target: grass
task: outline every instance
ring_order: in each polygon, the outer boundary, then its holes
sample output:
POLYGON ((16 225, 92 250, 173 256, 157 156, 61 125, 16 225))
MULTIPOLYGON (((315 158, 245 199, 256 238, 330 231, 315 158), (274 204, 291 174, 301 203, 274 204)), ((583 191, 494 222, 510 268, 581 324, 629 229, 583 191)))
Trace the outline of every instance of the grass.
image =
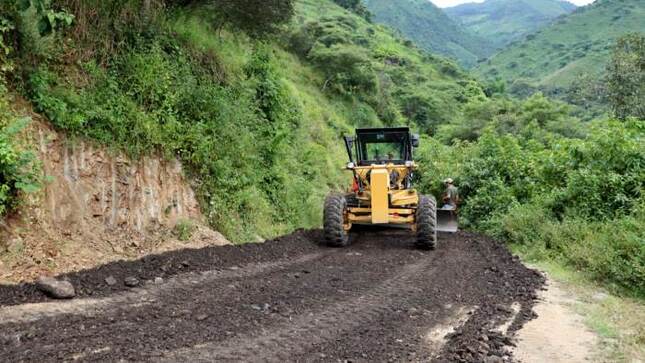
POLYGON ((192 236, 195 230, 195 226, 191 220, 183 219, 177 222, 174 228, 174 233, 177 238, 181 241, 188 241, 192 236))
POLYGON ((528 265, 543 271, 552 279, 560 283, 564 289, 575 296, 576 303, 574 307, 575 311, 583 317, 585 325, 597 334, 600 341, 594 359, 601 362, 640 362, 645 356, 645 304, 642 299, 638 299, 617 295, 601 288, 595 283, 591 281, 586 273, 574 270, 556 261, 532 258, 526 254, 522 246, 510 245, 513 252, 521 256, 528 265))

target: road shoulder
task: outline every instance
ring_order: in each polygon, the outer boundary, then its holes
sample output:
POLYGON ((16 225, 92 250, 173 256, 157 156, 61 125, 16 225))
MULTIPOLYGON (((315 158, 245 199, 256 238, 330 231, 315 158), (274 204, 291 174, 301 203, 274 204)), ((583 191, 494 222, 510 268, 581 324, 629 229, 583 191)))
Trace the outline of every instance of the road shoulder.
POLYGON ((568 292, 556 281, 549 279, 545 290, 540 293, 540 302, 533 308, 538 317, 530 321, 516 334, 517 346, 514 350, 514 356, 520 361, 526 363, 550 362, 559 363, 570 363, 587 362, 591 360, 598 345, 599 337, 584 325, 584 318, 574 310, 573 306, 576 302, 575 296, 568 292))
POLYGON ((540 302, 533 308, 539 317, 527 323, 521 330, 516 333, 517 343, 514 353, 518 360, 526 363, 533 362, 641 362, 645 360, 645 304, 640 300, 613 294, 592 283, 584 275, 552 262, 535 262, 528 265, 545 273, 547 277, 547 289, 540 294, 540 302))

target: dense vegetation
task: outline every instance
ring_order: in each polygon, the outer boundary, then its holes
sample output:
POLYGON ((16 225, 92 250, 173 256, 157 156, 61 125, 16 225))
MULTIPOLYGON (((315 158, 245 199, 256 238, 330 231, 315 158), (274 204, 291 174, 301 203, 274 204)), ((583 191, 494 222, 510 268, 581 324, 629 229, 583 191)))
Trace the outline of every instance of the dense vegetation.
POLYGON ((441 179, 449 176, 456 179, 464 199, 461 212, 462 224, 518 245, 531 257, 556 259, 588 273, 595 279, 623 289, 632 290, 636 295, 645 296, 645 200, 643 191, 645 186, 645 122, 634 120, 626 122, 599 120, 585 127, 586 136, 570 138, 546 130, 539 118, 553 116, 565 123, 572 120, 557 107, 536 97, 511 114, 498 112, 501 108, 481 107, 477 113, 489 122, 475 142, 457 140, 448 147, 437 140, 425 140, 419 154, 422 163, 427 165, 421 181, 422 189, 441 192, 441 179))
MULTIPOLYGON (((450 61, 424 52, 375 23, 356 2, 323 0, 274 0, 264 3, 270 9, 256 16, 263 21, 239 26, 249 14, 216 5, 229 2, 126 0, 107 2, 96 0, 33 0, 2 3, 3 44, 2 68, 11 92, 23 94, 59 130, 128 152, 133 157, 151 153, 180 158, 192 179, 209 222, 233 241, 243 242, 320 224, 322 200, 330 189, 346 188, 347 177, 339 169, 346 159, 338 137, 356 126, 409 125, 425 135, 418 156, 423 167, 418 185, 423 192, 440 193, 442 177, 455 177, 465 199, 461 210, 464 225, 516 243, 535 256, 555 258, 582 269, 596 279, 643 296, 645 276, 644 212, 645 154, 643 122, 613 110, 619 121, 606 118, 586 123, 575 117, 571 106, 536 94, 522 101, 507 97, 502 81, 483 86, 450 61), (294 16, 285 20, 284 12, 271 9, 293 9, 294 16)), ((21 158, 12 156, 1 167, 7 198, 0 200, 4 209, 11 207, 30 174, 21 158)), ((21 154, 8 125, 15 125, 13 114, 3 111, 1 152, 21 154)), ((641 84, 634 83, 625 93, 615 92, 622 109, 636 110, 641 99, 632 96, 641 84)), ((642 76, 633 47, 619 46, 614 51, 615 58, 635 60, 624 68, 642 76)), ((9 93, 2 87, 1 110, 8 110, 9 93)))
POLYGON ((374 21, 388 25, 400 31, 408 38, 424 49, 458 60, 461 65, 469 67, 475 65, 477 61, 492 54, 494 48, 489 41, 466 30, 459 24, 453 20, 431 2, 426 0, 402 0, 398 1, 382 0, 366 0, 367 7, 373 14, 374 21))
POLYGON ((19 193, 35 191, 39 186, 38 172, 34 156, 19 140, 18 136, 30 119, 18 117, 13 111, 10 104, 10 99, 6 83, 6 75, 15 69, 10 59, 12 48, 4 41, 4 36, 13 30, 13 24, 0 17, 0 218, 4 216, 16 206, 19 201, 19 193))
POLYGON ((510 46, 479 66, 475 72, 489 79, 504 79, 510 83, 509 90, 515 94, 522 96, 540 90, 550 95, 566 96, 571 85, 580 79, 590 79, 597 80, 604 70, 609 60, 613 45, 619 37, 631 32, 644 32, 643 21, 645 17, 645 4, 640 0, 598 0, 592 4, 579 8, 570 15, 558 19, 549 26, 527 36, 523 40, 514 42, 510 46))
POLYGON ((481 3, 467 3, 444 9, 445 12, 472 32, 488 40, 497 48, 502 48, 511 42, 519 39, 545 26, 553 20, 574 10, 576 6, 570 2, 559 0, 488 0, 481 3))

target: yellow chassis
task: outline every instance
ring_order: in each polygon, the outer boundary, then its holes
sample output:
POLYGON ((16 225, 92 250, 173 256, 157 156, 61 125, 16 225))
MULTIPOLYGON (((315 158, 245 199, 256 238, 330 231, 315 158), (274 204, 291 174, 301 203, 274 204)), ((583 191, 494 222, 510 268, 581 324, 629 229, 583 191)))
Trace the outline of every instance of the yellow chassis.
POLYGON ((414 230, 416 229, 416 209, 419 199, 417 191, 413 189, 402 189, 402 182, 408 174, 417 165, 402 166, 389 164, 387 165, 374 165, 367 167, 357 167, 353 169, 355 174, 364 184, 368 186, 366 190, 356 193, 357 200, 361 201, 361 205, 367 205, 371 207, 351 207, 346 210, 344 229, 350 230, 353 224, 385 224, 408 225, 414 230), (399 176, 395 182, 395 189, 392 189, 390 175, 395 171, 399 176))

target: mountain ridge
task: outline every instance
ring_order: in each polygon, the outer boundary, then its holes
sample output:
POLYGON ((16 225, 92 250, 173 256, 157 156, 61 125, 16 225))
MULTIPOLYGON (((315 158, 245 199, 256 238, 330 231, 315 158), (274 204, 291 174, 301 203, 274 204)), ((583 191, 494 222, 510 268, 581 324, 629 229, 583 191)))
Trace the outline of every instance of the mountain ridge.
POLYGON ((467 3, 444 9, 445 13, 453 19, 463 25, 467 30, 490 41, 496 48, 501 49, 509 43, 541 28, 560 16, 570 13, 576 9, 576 5, 564 0, 488 0, 482 3, 467 3))
MULTIPOLYGON (((645 16, 645 4, 639 0, 598 0, 592 4, 577 9, 569 15, 558 19, 546 27, 528 35, 523 39, 512 44, 475 68, 475 73, 488 79, 500 78, 516 84, 539 89, 553 94, 568 88, 577 76, 584 74, 599 77, 608 62, 611 50, 616 39, 624 34, 632 32, 645 32, 642 20, 645 16)), ((516 90, 516 95, 527 90, 516 90)))
POLYGON ((403 0, 396 2, 385 0, 364 0, 366 6, 373 15, 374 21, 387 25, 398 30, 405 36, 413 41, 421 48, 436 53, 458 60, 460 64, 466 67, 474 66, 479 59, 486 58, 492 54, 494 49, 492 45, 485 39, 473 34, 452 19, 441 9, 428 0, 403 0))

